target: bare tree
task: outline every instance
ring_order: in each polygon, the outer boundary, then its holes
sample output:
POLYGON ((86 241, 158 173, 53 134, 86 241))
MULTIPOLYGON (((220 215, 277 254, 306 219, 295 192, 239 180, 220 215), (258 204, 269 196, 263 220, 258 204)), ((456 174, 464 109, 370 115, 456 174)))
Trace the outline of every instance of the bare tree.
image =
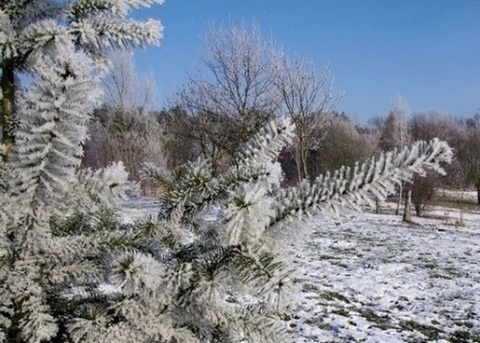
POLYGON ((275 84, 281 97, 282 112, 291 117, 296 126, 296 138, 294 154, 299 180, 310 178, 308 167, 309 153, 318 150, 320 144, 324 137, 325 132, 324 128, 334 103, 341 95, 333 89, 333 76, 327 67, 322 73, 318 73, 313 63, 305 60, 298 56, 290 57, 285 54, 280 54, 275 65, 275 84))
POLYGON ((231 156, 240 142, 244 142, 261 127, 275 116, 280 114, 290 116, 296 124, 298 138, 295 144, 293 153, 297 166, 299 179, 309 178, 309 154, 314 154, 321 141, 326 118, 339 94, 333 91, 333 78, 327 67, 319 74, 313 64, 297 56, 290 57, 272 44, 263 39, 257 26, 249 28, 241 25, 211 30, 205 41, 206 51, 200 60, 200 64, 195 75, 189 77, 188 83, 176 96, 175 105, 187 113, 182 126, 190 128, 184 133, 197 141, 203 156, 211 160, 214 174, 219 171, 223 162, 231 156))
MULTIPOLYGON (((125 165, 131 180, 140 181, 142 163, 149 162, 153 163, 160 167, 166 167, 164 147, 164 130, 157 119, 150 110, 154 107, 157 93, 155 84, 151 77, 137 75, 131 53, 124 52, 116 55, 112 58, 113 62, 112 70, 103 83, 106 97, 105 106, 96 110, 93 119, 90 124, 90 137, 84 148, 84 158, 82 163, 83 167, 90 167, 95 169, 104 167, 114 161, 122 161, 125 165)), ((147 185, 143 184, 145 190, 147 185)))
POLYGON ((384 151, 388 151, 396 149, 403 149, 410 141, 407 124, 407 118, 410 112, 407 102, 402 97, 398 97, 394 102, 391 110, 386 118, 382 128, 379 140, 379 147, 384 151))
POLYGON ((477 192, 477 203, 480 207, 480 115, 477 115, 466 121, 467 131, 466 143, 464 146, 459 152, 459 158, 463 163, 466 174, 466 181, 471 185, 473 184, 477 192))
POLYGON ((85 146, 85 154, 83 166, 96 169, 105 167, 113 161, 123 161, 131 179, 136 181, 140 181, 140 172, 143 162, 150 162, 160 166, 165 166, 165 161, 163 143, 163 130, 156 118, 152 115, 142 113, 133 110, 129 111, 108 107, 104 107, 95 111, 93 120, 90 126, 91 135, 85 146))
POLYGON ((141 112, 147 112, 154 109, 158 95, 158 90, 151 74, 139 75, 136 72, 132 53, 128 51, 115 52, 110 58, 112 65, 111 71, 103 80, 102 84, 105 94, 105 101, 108 106, 124 111, 138 110, 141 112))
POLYGON ((204 155, 201 150, 201 146, 199 145, 197 140, 199 128, 192 127, 192 119, 181 107, 174 107, 172 108, 162 110, 158 115, 159 121, 164 129, 164 146, 167 165, 167 169, 172 170, 185 163, 196 160, 200 157, 204 155))
POLYGON ((199 66, 195 75, 189 77, 187 85, 176 95, 175 104, 186 111, 191 119, 190 126, 198 128, 191 134, 197 134, 196 139, 201 146, 204 156, 212 160, 214 166, 223 158, 232 154, 240 142, 244 142, 263 125, 275 116, 279 105, 279 97, 273 84, 272 71, 272 60, 275 49, 272 44, 267 42, 263 39, 257 26, 250 28, 241 25, 211 29, 205 40, 206 51, 201 58, 199 66))
MULTIPOLYGON (((455 162, 459 157, 460 152, 464 149, 466 133, 464 125, 456 118, 436 111, 427 112, 414 114, 409 122, 409 129, 413 140, 430 140, 436 137, 442 140, 447 141, 450 146, 454 148, 453 164, 446 166, 447 175, 451 174, 455 171, 452 169, 460 166, 455 162)), ((448 178, 443 178, 443 180, 448 180, 448 178)))
MULTIPOLYGON (((395 149, 400 150, 402 149, 410 143, 411 139, 409 135, 407 123, 407 117, 410 113, 409 107, 407 101, 399 96, 395 100, 392 108, 385 120, 382 126, 379 139, 379 148, 384 151, 390 151, 395 149)), ((404 184, 402 183, 398 185, 398 194, 396 210, 396 214, 398 216, 403 192, 404 184)), ((405 194, 405 199, 406 203, 405 208, 410 208, 408 202, 411 198, 408 194, 408 190, 405 194)))
MULTIPOLYGON (((422 140, 427 141, 436 138, 447 141, 450 146, 454 148, 453 163, 445 167, 448 175, 461 175, 461 173, 456 173, 453 168, 462 168, 460 164, 455 162, 458 160, 460 147, 464 145, 464 130, 458 121, 454 118, 436 111, 417 113, 412 116, 408 124, 411 136, 413 140, 422 140)), ((423 178, 417 177, 413 180, 412 191, 412 201, 416 209, 418 215, 422 214, 428 201, 432 198, 435 188, 445 183, 449 179, 445 178, 441 178, 433 173, 432 173, 423 178)))

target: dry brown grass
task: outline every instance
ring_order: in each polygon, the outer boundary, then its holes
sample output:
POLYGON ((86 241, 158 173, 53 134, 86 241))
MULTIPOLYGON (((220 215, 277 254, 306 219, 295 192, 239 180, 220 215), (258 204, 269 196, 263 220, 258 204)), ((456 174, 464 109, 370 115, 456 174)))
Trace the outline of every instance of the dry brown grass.
POLYGON ((440 192, 436 192, 432 198, 429 202, 429 205, 438 206, 449 208, 458 209, 462 209, 468 211, 475 211, 479 209, 479 208, 476 202, 470 199, 464 198, 459 198, 447 195, 445 195, 440 192))

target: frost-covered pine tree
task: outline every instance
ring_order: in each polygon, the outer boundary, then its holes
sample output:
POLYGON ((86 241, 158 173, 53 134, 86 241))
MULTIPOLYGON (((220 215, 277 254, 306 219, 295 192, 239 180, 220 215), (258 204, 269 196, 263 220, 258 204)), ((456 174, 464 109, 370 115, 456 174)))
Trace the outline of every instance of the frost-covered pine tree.
MULTIPOLYGON (((2 126, 2 138, 8 157, 12 152, 15 137, 16 117, 19 107, 16 103, 20 88, 18 76, 33 76, 37 74, 36 66, 39 59, 52 58, 66 58, 73 52, 82 54, 94 63, 91 67, 102 69, 107 67, 106 52, 116 49, 135 48, 158 43, 162 33, 162 28, 159 22, 154 20, 143 22, 128 19, 127 15, 134 9, 161 3, 165 0, 13 0, 0 1, 0 24, 1 82, 2 98, 0 118, 0 126, 2 126)), ((63 74, 65 78, 74 78, 77 67, 71 63, 64 68, 63 74)), ((70 63, 66 59, 63 63, 70 63)))
POLYGON ((94 283, 103 267, 98 258, 106 248, 107 231, 97 231, 108 226, 99 214, 116 205, 132 187, 127 182, 127 176, 120 163, 99 171, 78 171, 83 143, 87 136, 86 127, 92 108, 99 99, 98 76, 109 67, 104 55, 111 49, 128 49, 158 42, 162 34, 162 26, 156 21, 138 22, 126 18, 132 9, 163 2, 159 0, 88 0, 66 1, 44 0, 8 0, 0 2, 0 31, 1 105, 0 181, 0 342, 47 342, 71 340, 70 326, 76 317, 83 318, 83 310, 70 311, 56 304, 66 286, 80 285, 86 286, 94 283), (78 218, 89 225, 68 226, 71 231, 65 231, 66 223, 70 223, 78 218), (19 80, 27 81, 27 85, 22 87, 19 80))
POLYGON ((158 40, 161 30, 157 23, 137 23, 124 19, 130 9, 161 1, 135 0, 103 0, 35 1, 4 1, 0 3, 0 46, 2 50, 2 126, 4 134, 0 152, 6 157, 0 163, 0 342, 16 343, 67 342, 83 343, 118 342, 162 343, 187 342, 288 342, 288 335, 279 318, 287 311, 290 270, 282 255, 286 248, 281 237, 297 234, 299 217, 345 206, 354 207, 368 200, 370 196, 385 196, 395 183, 405 180, 429 167, 441 171, 441 163, 450 161, 451 151, 444 142, 418 142, 409 150, 388 154, 286 190, 280 188, 282 173, 276 159, 282 148, 291 142, 294 130, 288 121, 279 119, 269 124, 240 149, 227 172, 213 178, 207 160, 190 163, 166 175, 151 166, 146 167, 145 174, 163 184, 166 190, 166 208, 157 217, 130 225, 117 223, 112 212, 132 188, 120 163, 99 171, 78 170, 89 113, 98 97, 96 74, 105 64, 102 53, 105 49, 141 46, 158 40), (26 73, 32 78, 24 90, 16 85, 12 73, 26 73))

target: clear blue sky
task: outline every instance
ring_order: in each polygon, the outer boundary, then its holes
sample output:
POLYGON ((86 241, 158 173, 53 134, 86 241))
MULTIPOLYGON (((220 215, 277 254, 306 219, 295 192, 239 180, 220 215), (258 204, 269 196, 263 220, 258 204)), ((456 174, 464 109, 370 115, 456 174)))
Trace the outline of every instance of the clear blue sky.
POLYGON ((356 121, 365 122, 374 115, 385 115, 389 110, 395 98, 400 95, 407 100, 412 111, 436 110, 457 116, 473 116, 480 107, 480 0, 200 0, 166 0, 165 4, 135 13, 135 17, 160 19, 165 28, 165 36, 160 46, 136 52, 137 70, 141 72, 153 71, 162 96, 160 103, 164 105, 175 89, 185 83, 187 73, 192 72, 198 58, 208 26, 212 24, 239 23, 255 23, 259 25, 263 35, 285 49, 314 61, 319 69, 328 64, 335 78, 336 86, 344 92, 344 98, 336 105, 336 110, 344 111, 356 121))

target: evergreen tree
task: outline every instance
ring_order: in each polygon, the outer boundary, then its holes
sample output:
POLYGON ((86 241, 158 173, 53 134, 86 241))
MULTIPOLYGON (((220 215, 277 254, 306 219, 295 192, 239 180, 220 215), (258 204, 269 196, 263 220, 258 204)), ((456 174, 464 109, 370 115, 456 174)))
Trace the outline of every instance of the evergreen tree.
MULTIPOLYGON (((116 223, 113 211, 132 189, 122 165, 116 164, 98 171, 78 170, 89 114, 97 96, 95 71, 99 68, 99 54, 103 48, 138 46, 159 38, 159 26, 124 21, 130 8, 160 1, 79 0, 75 2, 33 1, 2 1, 0 22, 8 34, 1 36, 2 63, 8 64, 13 56, 24 56, 20 67, 34 77, 29 85, 14 98, 17 121, 14 146, 7 138, 0 149, 10 157, 0 165, 0 342, 16 343, 97 342, 280 342, 289 339, 279 318, 285 310, 291 270, 282 255, 286 250, 279 237, 298 234, 297 218, 345 206, 355 207, 375 196, 385 196, 395 183, 406 180, 430 167, 441 172, 441 163, 450 161, 451 150, 446 143, 436 140, 418 143, 398 153, 387 153, 371 160, 286 190, 280 188, 282 172, 276 160, 281 149, 292 141, 294 128, 289 121, 279 119, 270 123, 240 149, 226 173, 213 178, 208 161, 201 160, 180 167, 169 175, 147 165, 144 173, 165 186, 167 193, 166 208, 157 217, 130 225, 116 223), (24 34, 38 50, 22 55, 14 40, 24 34)), ((4 98, 9 96, 11 88, 2 89, 4 98)))
MULTIPOLYGON (((157 43, 163 34, 159 22, 152 20, 140 22, 126 18, 131 10, 163 2, 163 0, 85 0, 67 1, 45 0, 5 0, 0 3, 0 28, 1 76, 2 104, 0 114, 0 125, 2 129, 2 141, 6 150, 4 158, 10 156, 14 145, 16 120, 15 115, 20 106, 16 104, 19 87, 17 77, 23 74, 32 77, 37 76, 38 59, 52 58, 56 60, 60 56, 68 56, 71 52, 82 53, 95 63, 94 68, 103 69, 109 65, 105 54, 113 49, 129 49, 157 43)), ((64 78, 75 77, 78 67, 66 60, 63 61, 64 65, 61 74, 64 78)))
POLYGON ((108 64, 104 57, 107 51, 116 48, 130 48, 158 42, 162 32, 160 24, 154 21, 138 22, 126 18, 131 9, 162 2, 158 0, 130 0, 26 1, 13 0, 0 2, 0 57, 2 101, 0 116, 2 129, 0 151, 3 157, 0 174, 0 342, 39 342, 61 340, 68 327, 64 323, 68 318, 63 309, 55 306, 59 293, 68 285, 84 284, 94 282, 103 266, 96 264, 106 233, 92 232, 106 225, 94 222, 101 208, 104 211, 118 204, 132 187, 127 182, 127 176, 120 163, 96 172, 77 171, 87 133, 86 127, 92 108, 99 99, 98 77, 108 64), (79 224, 66 233, 59 228, 63 220, 79 224), (23 89, 17 82, 19 75, 28 75, 29 84, 23 89), (91 228, 86 238, 86 225, 91 228))

